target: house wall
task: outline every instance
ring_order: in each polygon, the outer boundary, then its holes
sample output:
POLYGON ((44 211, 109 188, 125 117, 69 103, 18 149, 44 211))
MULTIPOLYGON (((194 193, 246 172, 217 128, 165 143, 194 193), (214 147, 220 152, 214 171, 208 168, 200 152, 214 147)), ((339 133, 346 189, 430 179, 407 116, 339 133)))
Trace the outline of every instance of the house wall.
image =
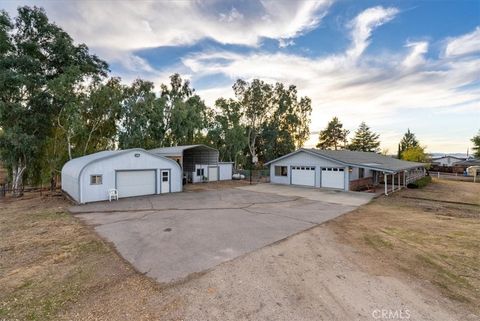
MULTIPOLYGON (((106 200, 108 199, 108 190, 115 187, 115 170, 130 170, 153 169, 157 170, 156 174, 157 176, 157 193, 159 193, 161 181, 159 177, 160 173, 159 169, 170 169, 171 173, 170 181, 171 187, 171 192, 178 192, 182 191, 182 171, 180 166, 168 159, 156 157, 141 151, 135 150, 130 152, 103 159, 98 160, 86 166, 80 174, 80 195, 77 200, 82 203, 106 200), (90 175, 96 174, 102 175, 102 185, 90 185, 90 175), (140 154, 140 157, 135 157, 135 154, 140 154)), ((75 197, 75 195, 70 196, 75 197)))
MULTIPOLYGON (((344 168, 345 166, 341 164, 312 155, 306 152, 301 151, 301 152, 292 155, 279 160, 270 164, 270 182, 278 184, 290 184, 290 174, 291 176, 290 167, 293 166, 315 166, 315 187, 320 187, 321 177, 321 167, 340 167, 344 168), (288 166, 288 176, 275 176, 275 166, 288 166)), ((347 175, 345 175, 347 182, 348 180, 348 170, 344 171, 347 175)), ((348 187, 348 183, 344 186, 348 187)))
POLYGON ((454 158, 456 157, 446 156, 448 157, 443 157, 432 160, 432 164, 433 163, 440 166, 452 166, 457 163, 463 161, 462 159, 454 158))
MULTIPOLYGON (((349 177, 350 181, 356 180, 359 179, 359 167, 352 167, 352 172, 351 172, 349 177)), ((364 172, 364 177, 362 178, 372 177, 373 175, 373 171, 370 169, 366 169, 365 167, 364 172)))

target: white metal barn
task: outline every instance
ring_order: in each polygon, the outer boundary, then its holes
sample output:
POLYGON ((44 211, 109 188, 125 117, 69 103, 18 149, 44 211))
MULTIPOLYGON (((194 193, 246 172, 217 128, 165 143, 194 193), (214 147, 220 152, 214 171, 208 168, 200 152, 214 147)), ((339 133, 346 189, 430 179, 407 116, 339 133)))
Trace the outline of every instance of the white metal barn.
POLYGON ((219 162, 219 152, 217 149, 201 144, 196 145, 191 145, 167 147, 158 148, 150 150, 151 153, 161 156, 167 157, 172 159, 182 166, 184 175, 188 183, 195 183, 207 181, 230 180, 232 179, 233 169, 233 163, 225 163, 219 162), (230 170, 231 174, 227 175, 230 170))
POLYGON ((362 152, 342 150, 327 150, 307 149, 303 148, 267 163, 270 167, 270 183, 337 189, 347 191, 378 185, 383 182, 385 186, 385 194, 388 194, 388 184, 394 190, 424 176, 426 164, 406 161, 370 152, 362 152))
POLYGON ((83 203, 108 200, 109 189, 117 189, 119 198, 182 191, 182 170, 179 164, 171 159, 156 155, 141 149, 130 149, 115 151, 104 151, 73 159, 66 163, 62 169, 62 190, 79 203, 83 203))

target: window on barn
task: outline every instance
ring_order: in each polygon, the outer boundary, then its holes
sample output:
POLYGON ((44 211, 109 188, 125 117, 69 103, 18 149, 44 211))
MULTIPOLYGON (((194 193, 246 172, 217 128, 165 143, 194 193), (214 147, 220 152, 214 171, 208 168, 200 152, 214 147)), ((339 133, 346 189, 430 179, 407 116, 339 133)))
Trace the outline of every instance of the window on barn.
POLYGON ((287 166, 275 166, 275 176, 288 176, 288 171, 287 166))
POLYGON ((91 175, 90 178, 90 184, 93 185, 101 185, 102 183, 102 175, 91 175))
POLYGON ((197 168, 197 176, 204 176, 204 169, 203 168, 199 168, 198 170, 197 168))

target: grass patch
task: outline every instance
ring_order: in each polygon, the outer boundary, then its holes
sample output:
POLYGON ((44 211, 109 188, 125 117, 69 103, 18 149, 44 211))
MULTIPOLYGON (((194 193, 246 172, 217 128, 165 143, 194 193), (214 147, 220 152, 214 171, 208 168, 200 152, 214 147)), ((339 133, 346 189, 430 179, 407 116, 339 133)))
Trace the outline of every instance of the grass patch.
POLYGON ((330 224, 342 240, 356 249, 375 273, 387 273, 384 271, 395 271, 406 273, 435 285, 444 295, 465 305, 475 313, 480 313, 480 268, 478 264, 480 260, 480 210, 478 206, 461 204, 463 202, 476 203, 480 194, 480 186, 466 182, 447 182, 435 181, 421 189, 404 190, 386 197, 379 198, 347 215, 338 218, 330 224), (460 204, 447 204, 435 201, 447 200, 454 200, 460 204), (415 199, 417 197, 428 197, 429 200, 415 199), (413 198, 404 198, 404 194, 413 198), (444 215, 449 215, 446 220, 444 215))

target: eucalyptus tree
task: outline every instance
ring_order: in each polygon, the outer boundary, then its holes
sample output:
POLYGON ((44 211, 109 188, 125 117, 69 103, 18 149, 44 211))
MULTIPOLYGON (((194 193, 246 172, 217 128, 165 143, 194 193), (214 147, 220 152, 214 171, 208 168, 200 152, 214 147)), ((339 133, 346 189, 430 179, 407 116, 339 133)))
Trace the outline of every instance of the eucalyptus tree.
POLYGON ((20 194, 26 172, 32 180, 38 179, 42 161, 48 139, 54 130, 57 115, 63 106, 63 99, 59 99, 51 92, 52 84, 62 77, 64 82, 70 82, 72 87, 94 76, 105 76, 108 68, 106 63, 90 53, 85 44, 76 45, 70 36, 60 28, 49 21, 43 9, 25 6, 18 8, 17 16, 13 21, 4 10, 0 12, 0 71, 2 78, 0 85, 0 126, 4 130, 0 142, 0 153, 3 160, 12 172, 14 194, 20 194))

